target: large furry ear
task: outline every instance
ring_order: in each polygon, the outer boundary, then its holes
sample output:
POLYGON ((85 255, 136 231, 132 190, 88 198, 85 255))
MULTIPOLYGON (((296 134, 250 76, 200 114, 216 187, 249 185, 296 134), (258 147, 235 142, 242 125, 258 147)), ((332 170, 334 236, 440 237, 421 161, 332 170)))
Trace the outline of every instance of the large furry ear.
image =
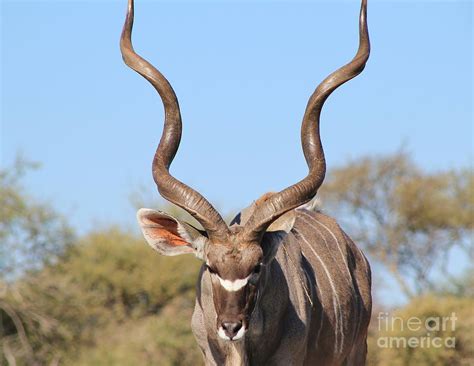
POLYGON ((265 232, 262 240, 261 245, 263 252, 263 263, 268 264, 273 260, 277 253, 279 247, 283 242, 287 234, 285 231, 274 231, 270 232, 265 232))
POLYGON ((296 219, 296 214, 295 210, 292 210, 284 214, 276 220, 267 228, 266 232, 273 232, 282 231, 286 233, 289 233, 293 227, 294 223, 296 219))
POLYGON ((274 258, 277 252, 278 248, 281 244, 285 238, 287 234, 291 231, 294 225, 296 218, 296 214, 295 210, 291 210, 283 215, 272 223, 268 228, 263 237, 261 245, 264 253, 264 262, 267 263, 271 262, 274 258))
POLYGON ((137 219, 143 234, 148 244, 162 255, 171 256, 193 253, 199 258, 203 259, 205 246, 209 239, 200 231, 188 223, 182 222, 167 214, 156 210, 142 208, 137 213, 137 219))

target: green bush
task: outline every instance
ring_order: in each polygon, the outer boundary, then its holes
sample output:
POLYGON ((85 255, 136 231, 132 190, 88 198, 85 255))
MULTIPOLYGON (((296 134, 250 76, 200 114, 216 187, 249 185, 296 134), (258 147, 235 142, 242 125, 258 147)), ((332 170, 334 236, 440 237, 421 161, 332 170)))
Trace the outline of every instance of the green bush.
POLYGON ((379 314, 374 314, 371 335, 369 339, 369 364, 397 366, 407 365, 471 365, 474 361, 474 312, 474 299, 465 297, 427 295, 416 298, 404 307, 392 313, 383 312, 379 321, 379 314))
MULTIPOLYGON (((194 346, 190 326, 196 282, 201 261, 190 255, 175 257, 164 257, 155 252, 139 237, 113 228, 85 236, 77 245, 69 247, 57 263, 50 265, 18 282, 8 298, 9 303, 16 309, 20 317, 29 320, 23 323, 37 363, 46 365, 54 360, 67 359, 71 364, 77 354, 84 361, 84 353, 98 359, 86 358, 85 364, 109 365, 122 364, 133 364, 132 358, 143 359, 143 353, 154 359, 158 357, 169 360, 170 365, 188 362, 183 349, 194 346), (36 319, 33 314, 48 314, 36 319), (116 338, 117 342, 103 342, 116 338), (136 335, 137 342, 130 341, 136 335), (143 346, 147 351, 140 351, 143 346), (167 317, 174 321, 168 322, 167 317), (120 361, 121 356, 125 361, 120 361)), ((19 345, 15 353, 18 365, 31 364, 31 360, 23 357, 19 345)))
POLYGON ((129 319, 123 322, 112 322, 103 329, 98 329, 95 337, 97 341, 94 347, 83 348, 75 359, 65 361, 72 366, 106 365, 122 366, 137 365, 183 366, 190 365, 202 365, 202 358, 190 329, 190 321, 194 302, 184 298, 178 297, 163 309, 158 316, 148 316, 137 319, 129 319))
POLYGON ((165 304, 177 295, 186 295, 192 298, 200 263, 196 258, 190 255, 178 257, 164 257, 155 252, 146 244, 144 240, 133 235, 124 233, 114 227, 108 230, 91 234, 82 239, 80 243, 67 253, 67 259, 54 268, 54 276, 68 276, 81 288, 82 292, 94 295, 94 304, 112 310, 114 319, 119 319, 125 316, 138 316, 156 312, 165 304))

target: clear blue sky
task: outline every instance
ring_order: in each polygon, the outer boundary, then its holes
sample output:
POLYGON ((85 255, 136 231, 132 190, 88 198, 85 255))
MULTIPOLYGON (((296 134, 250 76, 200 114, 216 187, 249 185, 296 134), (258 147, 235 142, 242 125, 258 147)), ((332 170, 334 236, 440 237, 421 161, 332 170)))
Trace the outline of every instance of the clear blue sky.
MULTIPOLYGON (((226 213, 236 211, 266 191, 284 188, 307 173, 299 142, 300 121, 309 95, 326 75, 349 60, 356 50, 359 1, 255 2, 155 2, 136 0, 134 39, 135 49, 160 68, 173 85, 181 104, 184 126, 183 141, 171 170, 175 175, 200 191, 226 213)), ((8 166, 18 152, 43 164, 43 168, 27 177, 26 184, 33 194, 51 201, 78 227, 87 230, 98 224, 117 222, 129 227, 134 226, 134 214, 129 203, 129 193, 141 185, 154 189, 150 171, 151 159, 161 132, 162 104, 150 85, 122 63, 118 43, 126 6, 125 1, 71 1, 2 2, 2 97, 1 166, 8 166)), ((342 163, 349 157, 392 152, 406 142, 416 161, 430 171, 468 165, 473 157, 472 110, 472 21, 472 2, 398 1, 369 1, 369 25, 373 52, 363 75, 337 90, 326 103, 322 118, 322 132, 329 168, 342 163)))

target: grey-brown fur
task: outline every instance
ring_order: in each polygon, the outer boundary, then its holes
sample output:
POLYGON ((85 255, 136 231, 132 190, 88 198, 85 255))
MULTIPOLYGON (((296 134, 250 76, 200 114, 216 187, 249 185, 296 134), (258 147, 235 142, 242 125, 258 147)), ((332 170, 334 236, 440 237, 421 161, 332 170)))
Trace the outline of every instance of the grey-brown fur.
MULTIPOLYGON (((240 342, 246 356, 245 365, 363 365, 365 361, 367 327, 369 322, 371 309, 370 280, 370 268, 364 256, 333 219, 319 212, 298 209, 293 228, 289 233, 277 232, 265 234, 263 245, 278 245, 277 255, 264 273, 259 287, 262 291, 255 311, 251 316, 249 328, 244 340, 240 342), (337 292, 337 301, 326 271, 325 266, 337 292)), ((209 273, 204 268, 200 274, 196 304, 192 322, 193 331, 205 357, 206 365, 221 365, 235 362, 229 359, 231 343, 219 339, 215 330, 216 315, 213 304, 213 292, 209 273)))

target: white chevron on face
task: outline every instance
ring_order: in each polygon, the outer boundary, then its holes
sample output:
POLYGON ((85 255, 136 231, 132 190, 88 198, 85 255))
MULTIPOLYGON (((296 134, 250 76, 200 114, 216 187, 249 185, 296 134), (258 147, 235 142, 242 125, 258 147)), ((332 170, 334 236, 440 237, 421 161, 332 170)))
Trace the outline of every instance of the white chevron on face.
POLYGON ((246 286, 248 282, 249 276, 243 279, 238 279, 233 281, 229 280, 225 280, 216 275, 220 283, 224 289, 228 291, 233 292, 237 291, 246 286))

